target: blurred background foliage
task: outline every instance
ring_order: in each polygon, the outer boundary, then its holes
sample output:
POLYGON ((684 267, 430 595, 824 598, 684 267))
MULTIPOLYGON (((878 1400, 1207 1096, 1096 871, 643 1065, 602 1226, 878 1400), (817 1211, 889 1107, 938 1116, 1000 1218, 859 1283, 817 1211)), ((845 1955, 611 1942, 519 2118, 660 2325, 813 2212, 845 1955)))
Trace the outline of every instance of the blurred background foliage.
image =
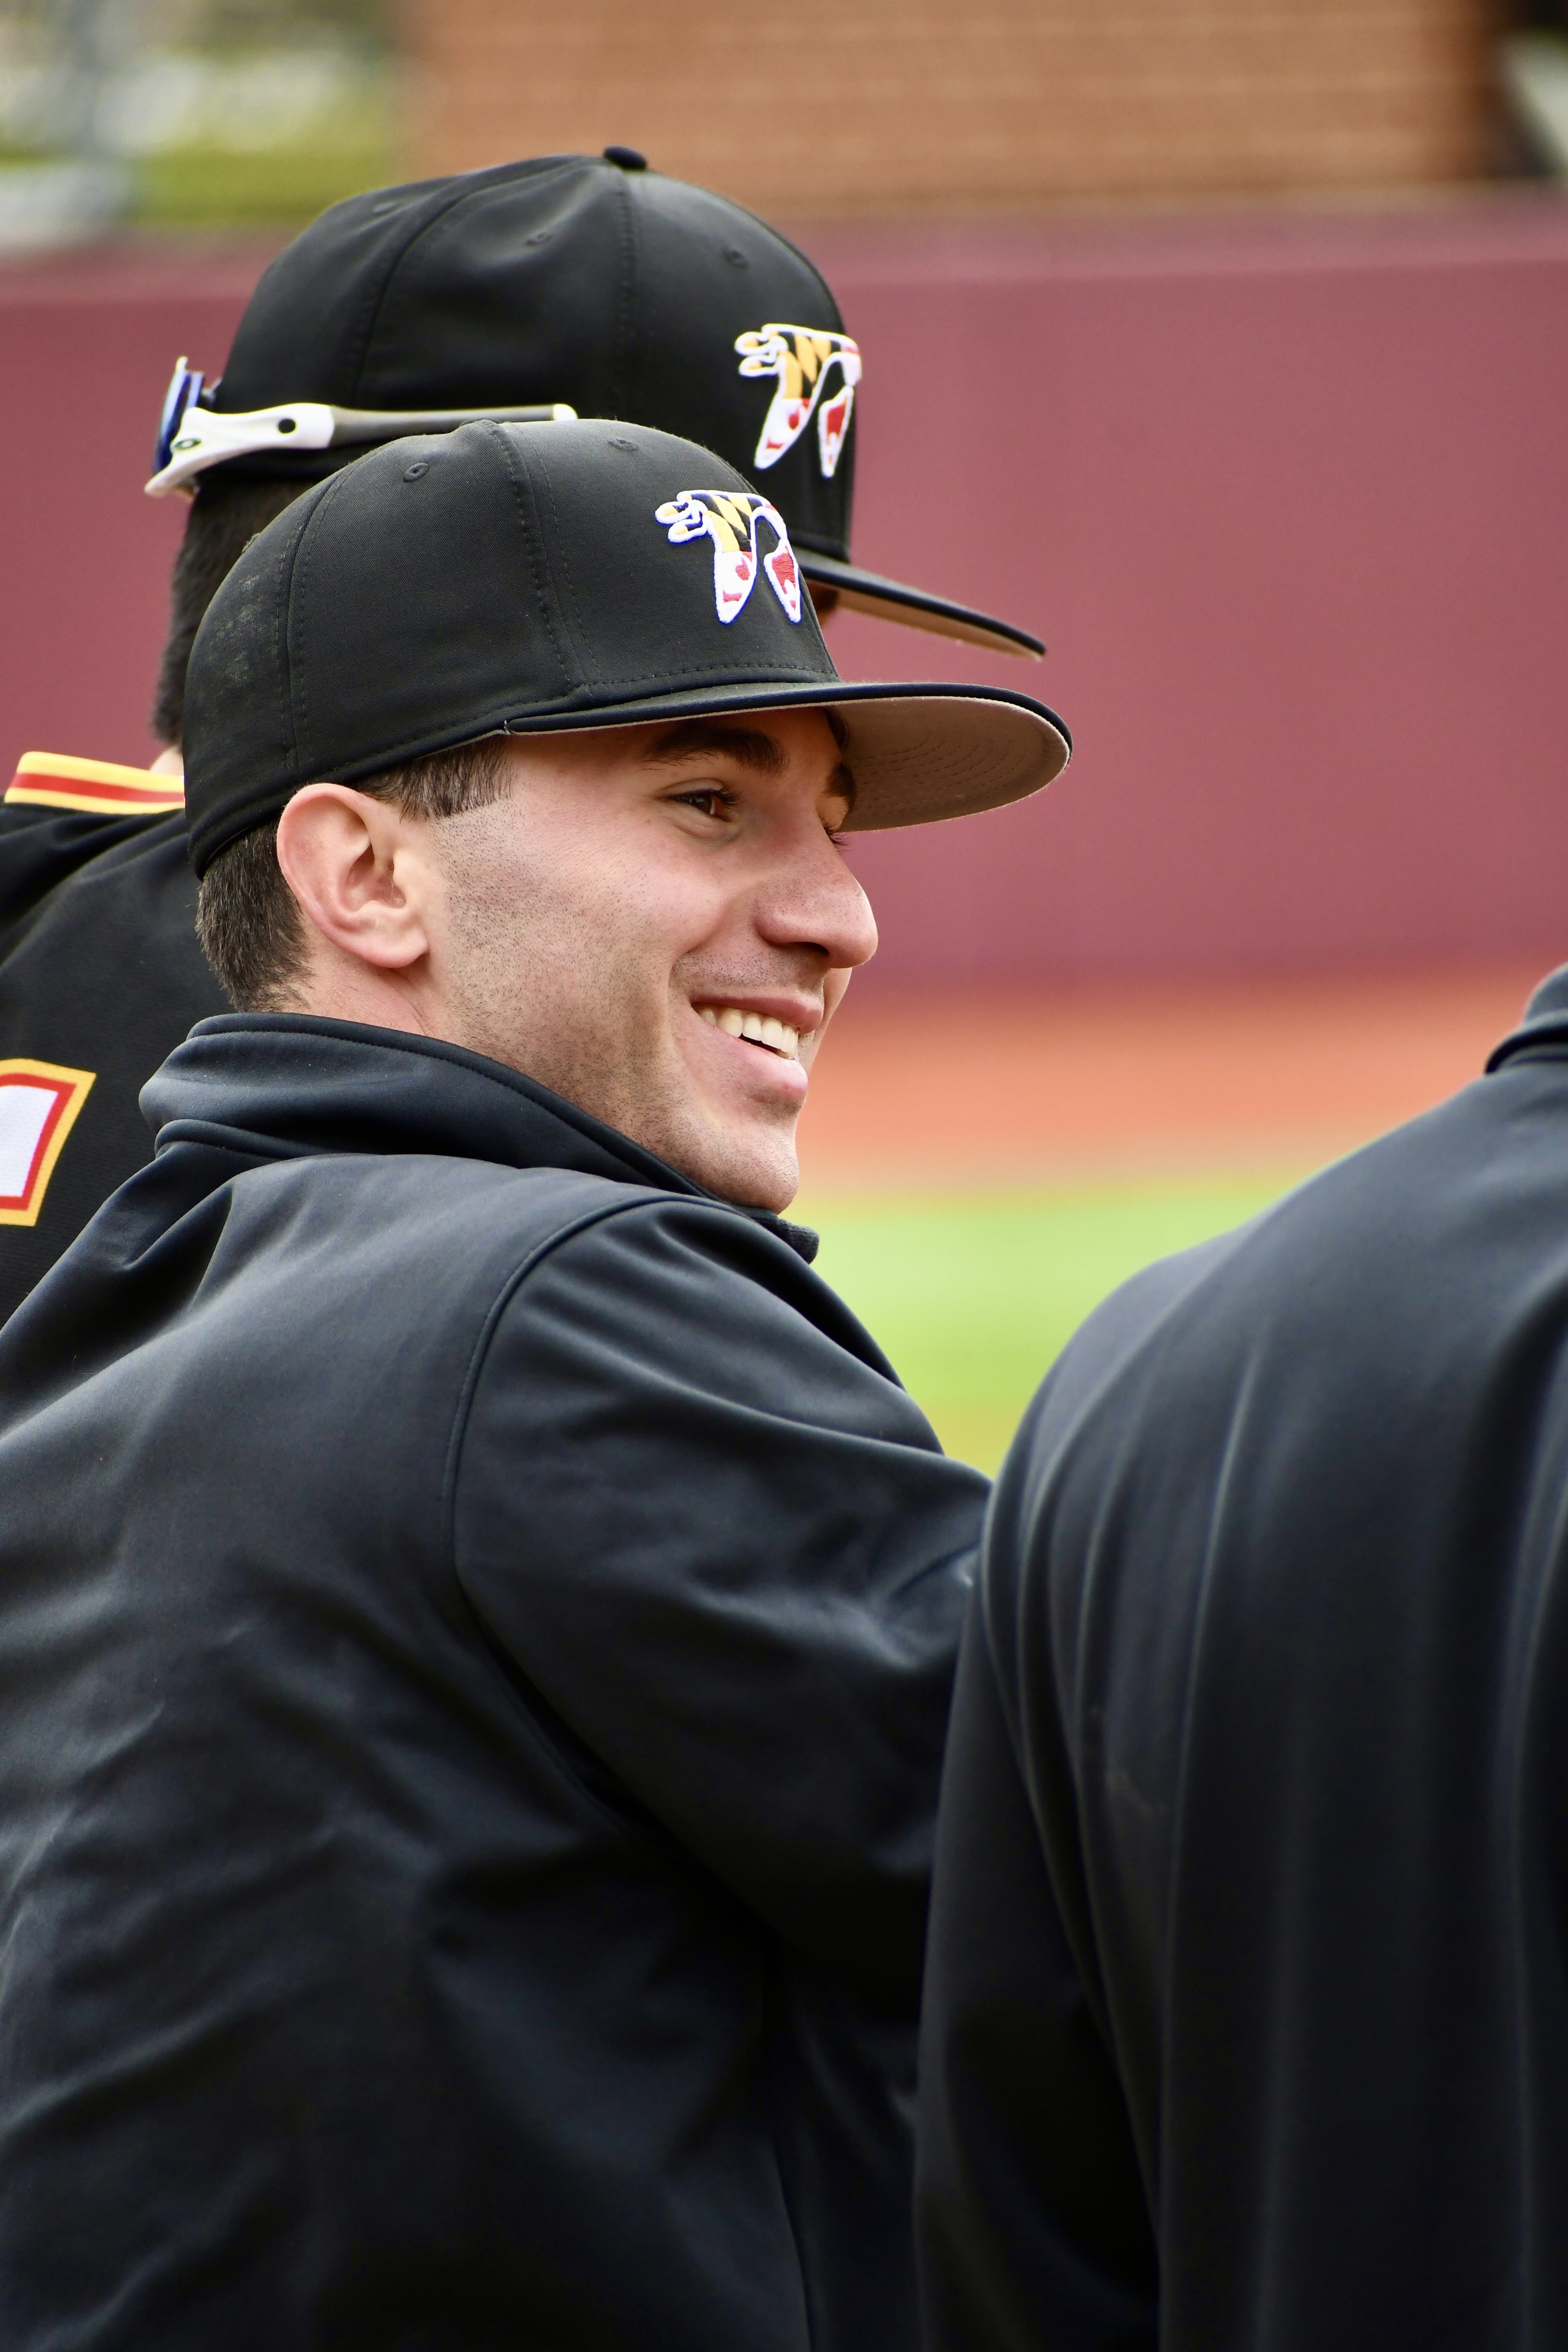
POLYGON ((398 176, 399 95, 390 11, 383 0, 0 0, 0 157, 14 173, 44 165, 72 166, 105 215, 161 226, 293 229, 341 197, 398 176))

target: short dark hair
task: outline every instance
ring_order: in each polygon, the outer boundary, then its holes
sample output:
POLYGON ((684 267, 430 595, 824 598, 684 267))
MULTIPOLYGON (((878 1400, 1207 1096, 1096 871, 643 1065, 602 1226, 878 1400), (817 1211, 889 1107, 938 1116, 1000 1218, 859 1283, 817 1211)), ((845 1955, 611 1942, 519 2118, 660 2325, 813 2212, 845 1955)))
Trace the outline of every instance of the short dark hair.
POLYGON ((177 746, 183 738, 185 677, 192 644, 214 595, 248 542, 310 486, 298 479, 232 478, 218 473, 204 479, 196 489, 172 574, 170 623, 161 662, 152 720, 153 732, 162 742, 177 746))
MULTIPOLYGON (((305 934, 297 903, 277 859, 278 819, 274 818, 229 844, 213 859, 199 886, 196 928, 201 946, 230 1002, 238 1012, 284 1011, 305 954, 305 934)), ((353 788, 374 798, 394 802, 405 815, 435 820, 457 816, 500 799, 507 786, 504 737, 491 736, 419 759, 359 782, 353 788)))

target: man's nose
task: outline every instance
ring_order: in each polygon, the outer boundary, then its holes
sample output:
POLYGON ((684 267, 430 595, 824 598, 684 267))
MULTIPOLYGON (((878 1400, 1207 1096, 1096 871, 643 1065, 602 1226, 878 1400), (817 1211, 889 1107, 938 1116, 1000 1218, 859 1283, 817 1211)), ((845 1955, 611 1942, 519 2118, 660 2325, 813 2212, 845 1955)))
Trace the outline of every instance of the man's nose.
POLYGON ((754 906, 758 930, 772 945, 819 949, 830 968, 854 969, 868 961, 878 949, 878 931, 870 903, 840 849, 819 826, 812 826, 812 834, 792 845, 791 855, 763 883, 754 906))

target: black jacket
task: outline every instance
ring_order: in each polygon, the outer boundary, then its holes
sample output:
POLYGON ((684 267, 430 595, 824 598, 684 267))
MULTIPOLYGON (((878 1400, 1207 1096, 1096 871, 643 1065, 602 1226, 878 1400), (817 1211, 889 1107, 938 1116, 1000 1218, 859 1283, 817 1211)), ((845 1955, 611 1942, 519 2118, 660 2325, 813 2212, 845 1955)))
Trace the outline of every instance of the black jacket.
POLYGON ((978 1603, 967 1633, 942 1802, 922 2069, 921 2236, 935 2352, 1129 2352, 1158 2342, 1162 2352, 1558 2352, 1568 2343, 1568 974, 1554 976, 1488 1075, 1442 1108, 1330 1170, 1248 1226, 1138 1277, 1093 1318, 1046 1383, 999 1482, 978 1603))
POLYGON ((37 806, 0 804, 0 1063, 19 1058, 92 1073, 94 1082, 53 1171, 34 1224, 0 1221, 0 1323, 12 1311, 114 1190, 151 1157, 150 1137, 137 1107, 141 1087, 197 1021, 228 1009, 194 933, 196 885, 187 860, 184 816, 112 818, 37 806))
POLYGON ((727 1207, 527 1079, 453 1046, 310 1019, 228 1016, 202 1025, 146 1090, 160 1147, 0 1334, 0 2340, 9 2352, 802 2352, 911 2341, 907 2110, 937 1776, 956 1637, 986 1486, 942 1454, 877 1349, 773 1220, 727 1207))

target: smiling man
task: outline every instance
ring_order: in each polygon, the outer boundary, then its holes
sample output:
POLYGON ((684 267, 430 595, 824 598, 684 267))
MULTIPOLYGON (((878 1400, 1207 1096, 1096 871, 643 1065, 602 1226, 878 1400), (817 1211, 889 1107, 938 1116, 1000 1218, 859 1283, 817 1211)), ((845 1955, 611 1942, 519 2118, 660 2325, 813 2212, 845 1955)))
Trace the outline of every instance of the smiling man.
MULTIPOLYGON (((218 984, 196 945, 180 782, 186 659, 212 593, 245 545, 311 484, 354 460, 367 446, 479 416, 607 415, 696 437, 760 480, 792 533, 801 583, 820 615, 845 607, 1028 659, 1045 649, 1030 631, 855 564, 849 537, 863 358, 820 271, 786 239, 731 201, 653 172, 635 151, 616 145, 600 156, 553 155, 360 194, 331 208, 276 257, 259 279, 217 380, 177 362, 163 406, 149 495, 192 499, 175 571, 153 729, 168 748, 150 772, 29 751, 0 799, 0 1322, 21 1301, 113 1190, 148 1160, 149 1138, 137 1104, 145 1080, 196 1022, 224 1009, 218 984)), ((719 515, 701 512, 725 538, 726 565, 751 562, 719 515)))
POLYGON ((941 1449, 869 1338, 811 1270, 812 1237, 781 1220, 795 1187, 795 1128, 824 1026, 876 932, 839 835, 1000 804, 1051 780, 1068 744, 1039 705, 976 688, 842 686, 825 650, 777 511, 710 453, 652 431, 585 423, 466 428, 384 448, 309 491, 242 555, 202 625, 188 678, 188 817, 204 941, 238 1011, 201 1023, 146 1089, 157 1157, 113 1197, 0 1334, 0 2331, 7 2351, 445 2352, 861 2352, 913 2347, 908 2109, 936 1787, 955 1641, 986 1489, 941 1449))
POLYGON ((444 773, 464 811, 430 821, 430 781, 389 800, 323 782, 298 793, 279 819, 221 859, 201 906, 203 943, 234 1000, 259 1008, 308 1011, 451 1040, 544 1082, 726 1199, 783 1210, 798 1188, 795 1130, 823 1031, 850 977, 877 945, 872 912, 837 845, 855 796, 836 712, 813 709, 762 713, 744 723, 707 718, 593 734, 501 739, 464 751, 444 773))

